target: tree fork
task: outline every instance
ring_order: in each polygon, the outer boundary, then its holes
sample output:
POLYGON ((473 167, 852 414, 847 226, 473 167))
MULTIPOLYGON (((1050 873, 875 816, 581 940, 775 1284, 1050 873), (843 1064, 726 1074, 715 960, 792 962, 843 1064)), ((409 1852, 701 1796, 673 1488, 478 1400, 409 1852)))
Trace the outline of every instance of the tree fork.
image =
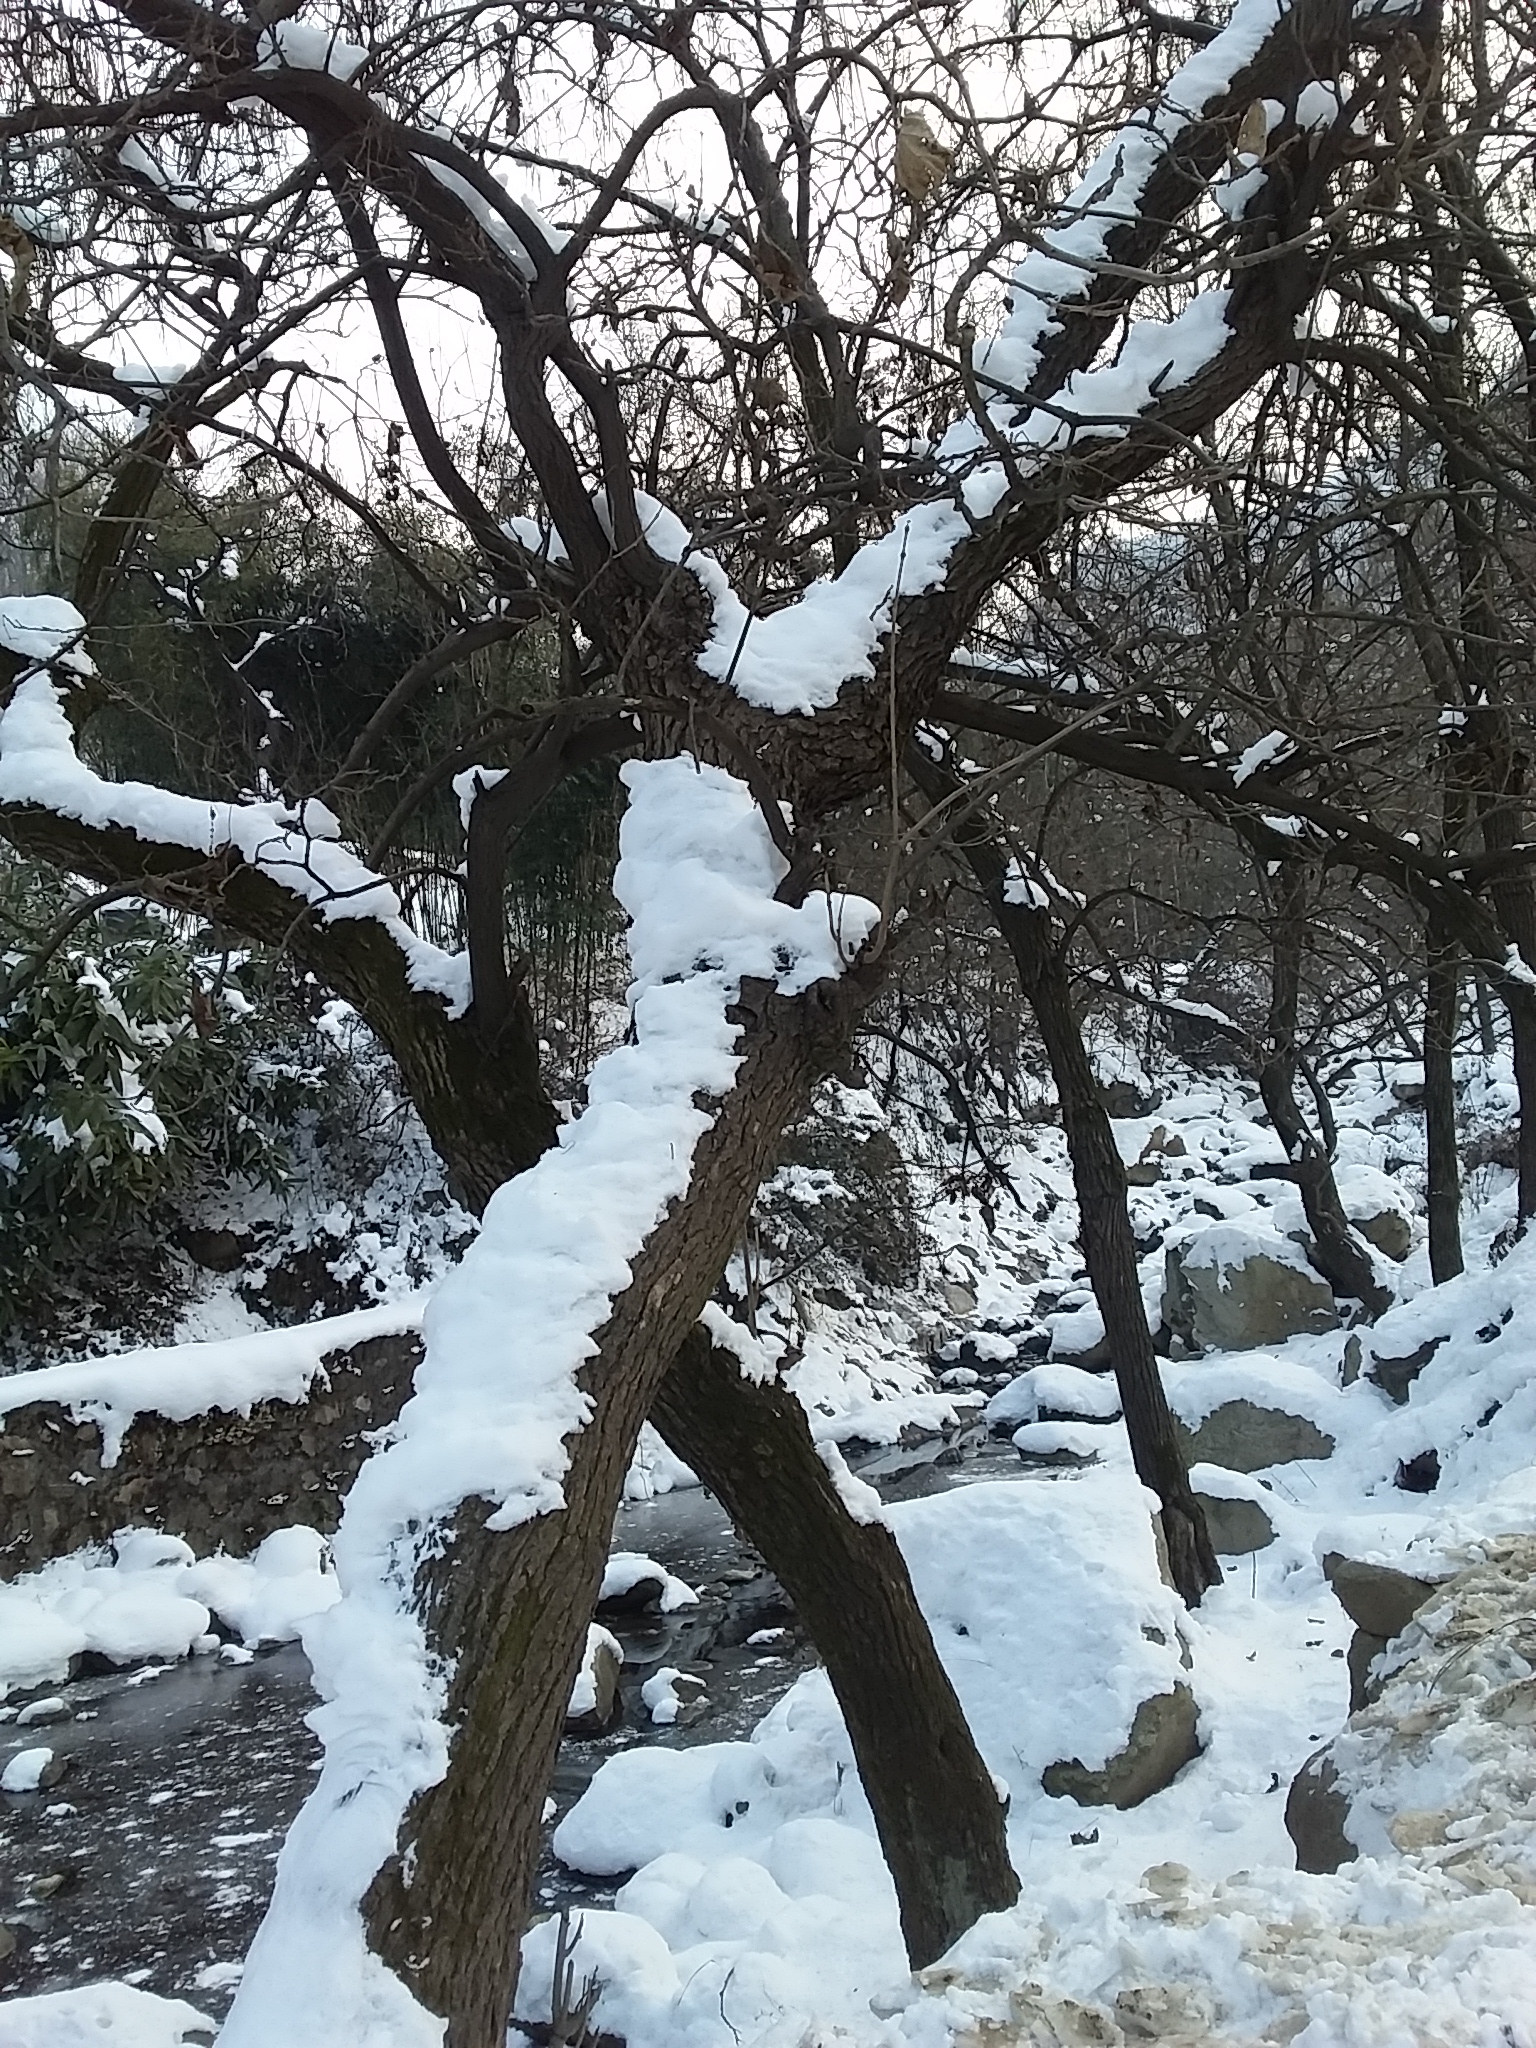
POLYGON ((594 1405, 589 1423, 570 1440, 563 1508, 501 1533, 489 1530, 482 1505, 466 1502, 417 1582, 416 1604, 431 1650, 453 1673, 444 1719, 453 1734, 447 1775, 411 1803, 393 1854, 363 1900, 370 1945, 428 2009, 448 2019, 447 2048, 503 2048, 538 1855, 540 1814, 630 1458, 664 1372, 696 1322, 736 1241, 778 1135, 842 1051, 879 975, 856 970, 792 1000, 757 987, 741 994, 744 1062, 695 1154, 687 1197, 672 1207, 631 1262, 631 1279, 596 1338, 596 1355, 577 1377, 594 1405))
POLYGON ((897 1893, 907 1953, 915 1969, 937 1960, 981 1915, 1012 1906, 1020 1888, 1006 1848, 1005 1810, 935 1648, 895 1538, 883 1522, 857 1522, 845 1507, 812 1439, 803 1408, 781 1384, 751 1382, 701 1326, 689 1333, 656 1393, 651 1416, 670 1446, 693 1467, 784 1585, 820 1653, 843 1714, 897 1893))

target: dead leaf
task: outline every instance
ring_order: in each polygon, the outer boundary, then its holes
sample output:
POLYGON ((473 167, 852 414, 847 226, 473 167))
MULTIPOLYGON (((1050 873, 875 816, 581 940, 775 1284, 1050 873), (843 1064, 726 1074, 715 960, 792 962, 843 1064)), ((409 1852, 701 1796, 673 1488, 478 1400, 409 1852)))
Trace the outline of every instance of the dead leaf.
POLYGON ((1250 104, 1239 127, 1234 144, 1234 153, 1240 156, 1248 156, 1262 162, 1267 145, 1269 129, 1267 109, 1263 100, 1258 98, 1250 104))
POLYGON ((922 112, 909 108, 901 115, 896 136, 894 173, 897 187, 915 207, 922 205, 947 175, 953 152, 939 143, 922 112))

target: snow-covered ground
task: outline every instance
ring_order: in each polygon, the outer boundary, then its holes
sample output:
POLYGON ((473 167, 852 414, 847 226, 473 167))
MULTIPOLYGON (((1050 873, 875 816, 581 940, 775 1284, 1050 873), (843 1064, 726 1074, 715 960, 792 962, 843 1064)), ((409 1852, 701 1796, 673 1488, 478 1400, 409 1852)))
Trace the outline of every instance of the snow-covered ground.
MULTIPOLYGON (((1489 1541, 1536 1527, 1536 1245, 1489 1266, 1487 1246, 1510 1212, 1502 1173, 1488 1168, 1473 1180, 1467 1276, 1431 1290, 1421 1232, 1390 1276, 1400 1302, 1364 1337, 1364 1356, 1402 1358, 1440 1339, 1399 1407, 1360 1370, 1360 1345, 1345 1328, 1167 1366, 1169 1396, 1188 1425, 1239 1398, 1306 1418, 1334 1439, 1334 1452, 1209 1483, 1262 1502, 1276 1535, 1266 1549, 1227 1560, 1226 1582, 1188 1616, 1159 1578, 1148 1498, 1136 1483, 1111 1404, 1055 1364, 1000 1403, 1031 1455, 1086 1448, 1097 1460, 1004 1485, 983 1480, 886 1510, 984 1753, 1006 1791, 1021 1903, 980 1923, 942 1962, 913 1979, 903 1959, 894 1900, 834 1701, 819 1671, 802 1676, 747 1741, 675 1747, 669 1732, 608 1762, 558 1828, 555 1848, 578 1870, 628 1876, 612 1910, 577 1914, 576 1972, 602 1980, 594 2023, 639 2048, 974 2048, 984 2043, 1289 2042, 1325 2048, 1536 2048, 1536 1906, 1499 1881, 1474 1883, 1391 1841, 1330 1877, 1299 1874, 1282 1815, 1292 1777, 1348 1716, 1347 1621, 1319 1566, 1327 1550, 1388 1561, 1431 1578, 1478 1560, 1489 1541), (1128 1812, 1046 1794, 1041 1775, 1060 1760, 1097 1768, 1125 1744, 1138 1703, 1184 1684, 1195 1694, 1203 1752, 1163 1790, 1128 1812), (1405 1491, 1399 1474, 1430 1449, 1440 1462, 1432 1492, 1405 1491)), ((976 1410, 997 1375, 1028 1369, 1048 1332, 1056 1359, 1083 1355, 1100 1333, 1077 1258, 1069 1176, 1058 1133, 1039 1127, 1010 1156, 1017 1203, 999 1195, 990 1229, 975 1202, 927 1188, 923 1216, 934 1246, 920 1291, 837 1310, 812 1303, 799 1391, 826 1434, 891 1440, 904 1423, 976 1410), (946 1387, 935 1392, 921 1353, 937 1334, 946 1387)), ((1245 1087, 1184 1077, 1149 1114, 1117 1125, 1124 1157, 1159 1166, 1132 1194, 1149 1304, 1157 1304, 1166 1244, 1215 1221, 1286 1235, 1295 1226, 1293 1190, 1247 1177, 1278 1150, 1245 1087)), ((130 1547, 114 1564, 68 1559, 8 1594, 90 1640, 147 1598, 185 1604, 183 1649, 198 1646, 211 1609, 244 1634, 293 1591, 260 1555, 246 1566, 130 1547)), ((198 2036, 191 2008, 114 1985, 0 2006, 4 2048, 163 2048, 198 2036)), ((1404 1070, 1363 1070, 1338 1090, 1341 1164, 1359 1199, 1414 1209, 1422 1147, 1404 1070)), ((527 1938, 519 2013, 547 2020, 556 1929, 546 1921, 527 1938)), ((1468 1062, 1463 1101, 1491 1121, 1509 1110, 1508 1076, 1468 1062)), ((1501 1818, 1505 1833, 1536 1843, 1536 1806, 1501 1818)), ((0 1764, 46 1739, 20 1727, 0 1740, 0 1764)), ((58 1667, 36 1651, 32 1687, 58 1667)))

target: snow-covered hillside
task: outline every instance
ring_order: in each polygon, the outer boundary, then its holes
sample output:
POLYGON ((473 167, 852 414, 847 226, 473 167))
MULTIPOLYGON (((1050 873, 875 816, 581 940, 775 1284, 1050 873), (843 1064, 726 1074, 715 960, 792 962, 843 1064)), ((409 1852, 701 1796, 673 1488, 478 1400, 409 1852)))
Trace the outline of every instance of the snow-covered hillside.
MULTIPOLYGON (((597 1978, 594 2028, 639 2048, 979 2048, 987 2044, 1301 2043, 1308 2048, 1534 2048, 1536 2031, 1536 1772, 1527 1765, 1533 1717, 1482 1710, 1536 1670, 1536 1592, 1525 1598, 1518 1539, 1536 1532, 1536 1248, 1524 1242, 1490 1266, 1487 1247, 1510 1212, 1500 1170, 1484 1171, 1470 1217, 1471 1271, 1431 1289, 1418 1214, 1419 1141, 1410 1074, 1370 1069, 1340 1090, 1340 1181, 1355 1208, 1408 1218, 1407 1257, 1382 1263, 1399 1301, 1372 1327, 1322 1329, 1222 1353, 1180 1345, 1163 1370, 1173 1410, 1192 1435, 1199 1491, 1237 1508, 1223 1585, 1187 1614, 1161 1579, 1149 1497, 1135 1481, 1074 1241, 1075 1217, 1060 1136, 1045 1126, 1024 1132, 1007 1161, 1017 1200, 998 1199, 991 1221, 936 1174, 921 1205, 930 1246, 917 1287, 773 1297, 758 1323, 764 1339, 801 1317, 795 1384, 822 1433, 848 1444, 974 1420, 1019 1445, 1018 1477, 960 1464, 948 1489, 884 1509, 1007 1810, 1022 1897, 914 1979, 906 1968, 892 1891, 835 1702, 822 1672, 801 1675, 746 1740, 698 1741, 664 1723, 610 1759, 558 1822, 554 1850, 575 1871, 623 1881, 613 1907, 573 1913, 575 1981, 597 1978), (1354 1859, 1327 1873, 1299 1872, 1285 1813, 1292 1780, 1349 1720, 1353 1627, 1322 1568, 1344 1557, 1432 1585, 1490 1571, 1509 1592, 1482 1664, 1431 1603, 1375 1671, 1382 1695, 1337 1753, 1354 1859), (1188 1695, 1199 1754, 1170 1749, 1171 1782, 1124 1810, 1083 1790, 1147 1733, 1139 1707, 1188 1695), (1462 1659, 1456 1714, 1436 1717, 1437 1641, 1462 1659)), ((37 1643, 100 1642, 115 1616, 158 1614, 169 1633, 131 1654, 204 1648, 210 1610, 251 1639, 290 1632, 327 1597, 316 1551, 294 1544, 250 1563, 196 1562, 173 1545, 57 1564, 6 1591, 0 1657, 19 1701, 60 1677, 37 1643)), ((1279 1151, 1242 1083, 1183 1076, 1116 1133, 1137 1174, 1132 1203, 1150 1312, 1160 1314, 1168 1255, 1213 1226, 1293 1256, 1300 1211, 1286 1182, 1248 1177, 1279 1151)), ((194 2007, 118 1985, 83 1987, 0 2006, 4 2048, 162 2048, 203 2037, 194 2007)), ((518 2012, 546 2039, 559 1923, 547 1919, 528 1935, 518 2012)), ((1497 1119, 1508 1083, 1478 1066, 1462 1074, 1470 1114, 1497 1119)), ((0 1737, 0 1757, 22 1782, 48 1736, 17 1725, 0 1737)))

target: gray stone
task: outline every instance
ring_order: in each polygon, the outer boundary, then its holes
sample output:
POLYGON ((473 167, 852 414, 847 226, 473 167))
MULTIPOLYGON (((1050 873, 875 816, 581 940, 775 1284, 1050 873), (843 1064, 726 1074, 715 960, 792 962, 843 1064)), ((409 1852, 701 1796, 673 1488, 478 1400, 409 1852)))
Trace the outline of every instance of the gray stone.
POLYGON ((1338 1552, 1326 1553, 1321 1567, 1342 1607, 1357 1627, 1385 1643, 1399 1634, 1434 1592, 1438 1582, 1421 1579, 1391 1567, 1352 1559, 1338 1552))
POLYGON ((1315 1334, 1339 1327, 1338 1311, 1329 1287, 1317 1274, 1257 1249, 1239 1265, 1186 1265, 1184 1250, 1171 1246, 1166 1253, 1162 1318, 1171 1331, 1203 1350, 1241 1350, 1279 1344, 1298 1334, 1315 1334))
POLYGON ((1349 1221, 1377 1249, 1397 1263, 1405 1260, 1412 1248, 1413 1234, 1410 1220, 1395 1208, 1386 1208, 1373 1214, 1365 1215, 1352 1214, 1349 1221))
POLYGON ((1195 1496, 1204 1512, 1213 1547, 1219 1555, 1240 1555, 1255 1552, 1270 1545, 1275 1539, 1274 1527, 1262 1506, 1255 1501, 1205 1493, 1197 1490, 1195 1496))
POLYGON ((1372 1681, 1370 1673, 1375 1660, 1387 1647, 1387 1639, 1357 1627, 1352 1637, 1347 1654, 1347 1666, 1350 1682, 1350 1712, 1354 1713, 1372 1702, 1379 1692, 1379 1684, 1372 1681))
POLYGON ((1365 1370, 1366 1378, 1386 1392, 1396 1405, 1406 1405, 1411 1387, 1446 1339, 1443 1334, 1426 1340, 1409 1353, 1401 1356, 1374 1355, 1365 1370))
POLYGON ((1162 1101, 1161 1091, 1144 1089, 1137 1083, 1125 1078, 1099 1083, 1099 1097, 1110 1118, 1124 1119, 1145 1117, 1153 1113, 1162 1101))
POLYGON ((1197 1729, 1198 1712, 1192 1691, 1180 1682, 1171 1691, 1145 1700, 1138 1707, 1126 1747, 1099 1770, 1089 1770, 1077 1759, 1051 1764, 1042 1775, 1042 1786, 1050 1797, 1069 1797, 1084 1805, 1112 1805, 1121 1809, 1132 1808, 1169 1785, 1183 1767, 1201 1752, 1197 1729))
POLYGON ((622 1592, 599 1600, 596 1611, 599 1620, 605 1621, 620 1617, 630 1617, 653 1610, 658 1610, 666 1588, 665 1580, 660 1575, 648 1576, 637 1579, 622 1592))
POLYGON ((567 1713, 565 1727, 568 1734, 590 1737, 605 1735, 617 1726, 622 1716, 623 1706, 620 1688, 621 1656, 610 1641, 600 1641, 593 1652, 592 1671, 595 1693, 595 1705, 589 1710, 580 1714, 567 1713))
POLYGON ((1363 1361, 1363 1349, 1359 1335, 1351 1332, 1346 1339, 1341 1360, 1341 1383, 1345 1388, 1355 1384, 1360 1375, 1363 1361))
POLYGON ((1331 1456, 1335 1446, 1333 1437, 1305 1418, 1280 1409, 1266 1408, 1242 1398, 1219 1405, 1193 1431, 1176 1419, 1176 1426, 1189 1463, 1209 1463, 1244 1474, 1300 1459, 1321 1459, 1331 1456))
POLYGON ((103 1465, 101 1427, 55 1402, 39 1402, 7 1411, 0 1435, 0 1581, 90 1544, 106 1543, 121 1527, 150 1526, 181 1535, 202 1555, 222 1547, 245 1555, 273 1531, 301 1521, 328 1535, 338 1524, 341 1502, 371 1446, 370 1435, 394 1421, 409 1396, 421 1348, 419 1337, 406 1334, 376 1338, 326 1354, 306 1401, 260 1401, 246 1414, 215 1408, 178 1422, 144 1411, 126 1429, 116 1464, 103 1465))
POLYGON ((977 1306, 977 1296, 974 1289, 962 1283, 943 1277, 939 1284, 940 1292, 950 1313, 959 1316, 968 1316, 975 1313, 977 1306))
POLYGON ((1337 1770, 1325 1746, 1306 1760, 1290 1787, 1285 1810, 1285 1824, 1296 1849, 1296 1866, 1301 1872, 1328 1875, 1358 1857, 1359 1851, 1344 1831, 1350 1802, 1338 1783, 1337 1770))

